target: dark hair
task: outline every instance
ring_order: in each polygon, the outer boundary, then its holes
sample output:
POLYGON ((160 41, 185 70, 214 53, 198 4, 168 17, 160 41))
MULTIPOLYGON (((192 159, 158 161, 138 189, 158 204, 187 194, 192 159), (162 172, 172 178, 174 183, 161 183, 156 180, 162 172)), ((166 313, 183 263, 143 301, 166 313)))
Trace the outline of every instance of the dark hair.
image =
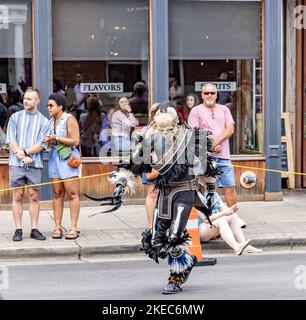
POLYGON ((135 83, 133 87, 134 93, 138 96, 143 96, 145 94, 146 90, 146 85, 142 82, 139 81, 135 83))
POLYGON ((67 100, 65 96, 59 93, 55 93, 51 94, 48 98, 50 100, 54 100, 58 106, 62 106, 63 111, 65 111, 66 110, 68 105, 67 100))
POLYGON ((62 90, 64 91, 64 88, 60 80, 56 79, 53 79, 53 92, 56 93, 57 93, 62 90))
POLYGON ((195 106, 199 105, 200 101, 200 100, 197 94, 195 93, 189 93, 186 97, 186 101, 187 103, 187 98, 188 96, 192 96, 193 97, 195 102, 194 106, 195 106))
POLYGON ((98 99, 94 97, 91 97, 86 100, 87 104, 87 110, 90 115, 92 115, 93 112, 95 112, 99 115, 101 115, 101 112, 100 103, 98 99))
POLYGON ((8 87, 7 94, 9 101, 10 105, 16 104, 21 101, 21 94, 19 90, 14 88, 9 88, 8 87))

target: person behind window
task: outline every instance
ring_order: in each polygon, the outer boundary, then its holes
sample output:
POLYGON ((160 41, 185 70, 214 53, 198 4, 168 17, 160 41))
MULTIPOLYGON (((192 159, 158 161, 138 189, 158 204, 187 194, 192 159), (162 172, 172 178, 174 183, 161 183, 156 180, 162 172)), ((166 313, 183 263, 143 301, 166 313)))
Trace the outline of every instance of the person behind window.
POLYGON ((5 129, 4 128, 7 118, 7 108, 4 104, 3 101, 4 103, 2 96, 2 94, 0 94, 0 125, 1 129, 5 129))
POLYGON ((237 88, 237 92, 241 98, 241 112, 242 116, 241 123, 241 127, 243 131, 242 133, 242 146, 241 148, 243 152, 250 150, 255 150, 255 139, 254 132, 255 124, 253 118, 253 93, 251 85, 249 79, 243 79, 241 82, 241 86, 237 88))
POLYGON ((5 124, 5 132, 10 118, 15 112, 18 112, 24 110, 24 106, 21 102, 21 94, 19 90, 14 88, 9 88, 7 91, 7 102, 6 102, 8 107, 6 123, 5 124))
POLYGON ((53 93, 59 93, 65 95, 65 90, 60 80, 56 79, 53 79, 53 93))
POLYGON ((49 134, 45 136, 44 142, 47 142, 52 146, 49 158, 49 176, 52 182, 57 181, 57 183, 52 184, 53 192, 53 205, 55 228, 52 234, 52 239, 60 239, 63 237, 62 226, 62 220, 64 204, 64 197, 66 192, 69 202, 71 221, 71 226, 70 231, 66 234, 65 239, 72 240, 78 238, 79 233, 77 226, 80 208, 80 180, 66 181, 67 179, 79 177, 80 167, 73 167, 69 165, 68 161, 71 156, 80 159, 80 154, 77 148, 79 144, 80 135, 78 123, 74 117, 70 114, 66 113, 67 104, 67 100, 62 94, 54 93, 49 96, 48 101, 48 111, 51 118, 49 122, 49 134))
MULTIPOLYGON (((229 91, 219 91, 218 93, 217 102, 218 104, 225 105, 228 103, 229 103, 230 97, 231 92, 229 91)), ((228 81, 228 73, 226 72, 222 72, 217 80, 218 81, 228 81)))
POLYGON ((143 114, 147 114, 148 112, 148 99, 146 95, 146 89, 147 91, 146 85, 142 82, 137 82, 134 84, 133 91, 134 89, 133 97, 129 99, 129 102, 134 113, 135 114, 139 114, 137 113, 143 114))
POLYGON ((170 102, 173 107, 176 107, 178 102, 179 103, 181 104, 181 101, 184 95, 183 90, 178 84, 176 77, 172 74, 170 74, 169 77, 169 96, 170 102))
POLYGON ((117 100, 115 110, 112 116, 111 122, 113 142, 115 147, 115 151, 120 154, 124 152, 125 153, 129 152, 131 147, 131 131, 138 125, 138 121, 135 117, 132 111, 128 98, 123 96, 117 100))
POLYGON ((99 137, 99 143, 101 147, 102 149, 103 147, 102 153, 100 149, 100 155, 103 156, 109 156, 111 152, 111 139, 112 135, 111 128, 111 122, 112 116, 115 110, 115 108, 111 108, 107 113, 103 119, 102 124, 101 131, 99 137))
POLYGON ((82 155, 86 157, 94 156, 98 156, 99 144, 98 139, 99 141, 99 134, 101 129, 103 118, 99 101, 96 97, 91 97, 86 100, 87 106, 87 112, 80 115, 80 120, 79 122, 80 128, 82 155))
POLYGON ((76 111, 76 115, 78 122, 79 120, 80 116, 84 111, 85 113, 85 104, 86 98, 87 98, 85 94, 81 92, 81 83, 83 80, 82 74, 79 71, 76 75, 76 83, 74 87, 74 95, 75 97, 74 102, 76 111))
POLYGON ((198 96, 194 93, 191 93, 187 95, 186 100, 186 105, 175 108, 180 118, 180 122, 187 122, 191 109, 199 104, 199 100, 198 96))

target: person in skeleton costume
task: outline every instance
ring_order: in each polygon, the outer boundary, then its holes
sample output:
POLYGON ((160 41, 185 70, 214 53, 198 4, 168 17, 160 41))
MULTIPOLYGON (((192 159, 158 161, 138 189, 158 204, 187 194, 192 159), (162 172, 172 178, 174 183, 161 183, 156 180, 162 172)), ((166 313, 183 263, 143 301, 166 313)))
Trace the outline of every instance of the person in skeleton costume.
POLYGON ((105 204, 111 204, 115 207, 107 212, 119 209, 122 202, 121 197, 126 190, 132 191, 134 186, 132 175, 139 175, 143 172, 148 172, 154 169, 159 173, 156 186, 160 191, 154 215, 152 229, 147 229, 143 232, 142 245, 146 254, 158 263, 160 259, 168 258, 169 272, 168 283, 162 292, 164 294, 174 294, 182 291, 181 285, 186 282, 192 269, 197 263, 196 257, 189 254, 186 249, 190 240, 186 227, 190 213, 193 207, 204 213, 209 221, 210 209, 215 189, 215 178, 221 173, 216 167, 208 154, 211 150, 212 141, 209 137, 209 132, 202 129, 192 129, 186 124, 178 125, 178 116, 174 108, 167 104, 162 104, 155 116, 156 130, 151 136, 145 139, 140 136, 131 153, 131 162, 129 166, 119 168, 112 175, 111 180, 116 186, 113 196, 99 199, 90 198, 94 200, 105 200, 110 202, 105 204), (196 177, 194 173, 194 162, 199 161, 204 174, 196 177), (154 164, 151 160, 153 151, 157 159, 154 164), (209 191, 205 194, 201 192, 204 186, 209 191))

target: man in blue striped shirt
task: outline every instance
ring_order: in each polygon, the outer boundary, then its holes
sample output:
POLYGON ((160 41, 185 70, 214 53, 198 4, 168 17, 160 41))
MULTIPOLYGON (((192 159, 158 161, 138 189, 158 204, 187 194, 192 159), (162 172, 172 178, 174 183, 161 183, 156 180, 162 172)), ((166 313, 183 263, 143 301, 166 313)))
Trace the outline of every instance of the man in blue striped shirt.
MULTIPOLYGON (((9 165, 9 177, 10 187, 21 187, 27 185, 34 185, 28 188, 28 192, 30 201, 29 210, 32 228, 30 237, 37 240, 44 240, 46 239, 37 228, 40 208, 39 197, 39 186, 34 186, 41 183, 42 170, 43 166, 42 151, 47 148, 47 144, 42 140, 48 133, 48 119, 41 114, 38 110, 38 106, 40 98, 40 93, 38 89, 28 88, 25 93, 23 101, 25 110, 14 113, 9 120, 7 131, 6 143, 9 143, 10 150, 9 165)), ((12 208, 16 229, 13 237, 13 241, 22 241, 22 222, 23 206, 24 188, 19 188, 12 191, 12 208)))

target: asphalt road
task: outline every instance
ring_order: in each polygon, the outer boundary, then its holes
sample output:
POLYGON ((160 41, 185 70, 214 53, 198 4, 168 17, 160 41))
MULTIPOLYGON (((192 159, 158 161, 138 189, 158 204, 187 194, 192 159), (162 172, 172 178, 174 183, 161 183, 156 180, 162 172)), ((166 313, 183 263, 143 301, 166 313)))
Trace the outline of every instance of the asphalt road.
MULTIPOLYGON (((130 256, 78 262, 56 262, 41 264, 26 262, 7 264, 9 285, 8 289, 1 291, 2 298, 6 300, 13 299, 68 299, 119 300, 123 299, 142 300, 169 299, 188 300, 243 299, 262 299, 266 300, 281 299, 306 299, 306 252, 295 252, 273 252, 250 256, 217 256, 217 265, 206 267, 196 267, 192 272, 188 281, 184 284, 182 293, 169 296, 165 296, 160 293, 166 283, 168 273, 167 264, 163 260, 159 265, 152 261, 141 256, 130 256)), ((5 264, 1 261, 0 267, 5 264)))

